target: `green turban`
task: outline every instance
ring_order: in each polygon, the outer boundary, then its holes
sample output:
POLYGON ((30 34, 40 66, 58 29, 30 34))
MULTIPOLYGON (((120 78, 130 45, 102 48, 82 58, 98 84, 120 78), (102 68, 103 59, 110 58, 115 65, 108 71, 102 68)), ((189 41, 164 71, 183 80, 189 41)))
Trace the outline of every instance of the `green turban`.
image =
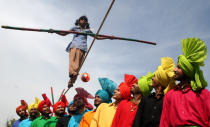
POLYGON ((204 78, 202 70, 200 70, 200 66, 204 66, 204 62, 207 56, 207 48, 205 44, 201 39, 197 38, 188 38, 181 41, 183 54, 178 57, 178 64, 182 70, 185 75, 190 78, 190 81, 192 89, 195 91, 199 90, 206 87, 207 85, 207 83, 204 78))
POLYGON ((151 87, 152 83, 152 77, 154 77, 154 73, 150 73, 150 71, 146 76, 142 76, 138 81, 138 85, 140 90, 144 96, 147 95, 149 95, 150 94, 152 90, 152 85, 151 87))

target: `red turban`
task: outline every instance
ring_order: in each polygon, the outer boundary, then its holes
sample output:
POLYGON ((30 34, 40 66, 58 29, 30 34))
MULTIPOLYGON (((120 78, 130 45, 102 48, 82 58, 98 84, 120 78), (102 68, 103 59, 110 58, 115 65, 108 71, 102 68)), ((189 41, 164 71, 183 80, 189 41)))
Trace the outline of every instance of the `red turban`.
POLYGON ((74 100, 78 98, 78 97, 82 98, 85 104, 85 107, 89 109, 90 110, 94 109, 93 108, 93 107, 87 100, 87 98, 94 99, 94 97, 83 88, 76 88, 77 93, 74 97, 74 100))
POLYGON ((39 103, 38 108, 39 111, 42 112, 43 106, 46 105, 49 107, 52 106, 51 102, 46 95, 47 94, 42 94, 42 97, 45 99, 39 103))
POLYGON ((137 83, 138 79, 133 75, 131 75, 125 74, 124 78, 124 82, 123 82, 119 85, 119 89, 122 97, 124 99, 131 99, 131 89, 133 84, 136 83, 137 83))
POLYGON ((68 106, 68 102, 65 95, 62 95, 61 100, 62 101, 59 101, 53 105, 53 112, 55 113, 57 109, 57 107, 61 105, 65 110, 65 106, 66 108, 68 106))
POLYGON ((28 107, 28 104, 23 100, 21 100, 21 105, 16 108, 16 113, 19 115, 20 110, 24 110, 26 113, 27 116, 27 112, 26 111, 28 107))

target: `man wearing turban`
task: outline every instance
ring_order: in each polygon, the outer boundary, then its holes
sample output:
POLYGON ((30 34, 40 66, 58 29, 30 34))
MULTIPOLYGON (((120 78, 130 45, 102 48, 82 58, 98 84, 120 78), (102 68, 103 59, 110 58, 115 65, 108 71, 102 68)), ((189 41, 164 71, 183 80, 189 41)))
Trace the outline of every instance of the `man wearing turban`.
POLYGON ((55 127, 56 125, 57 120, 56 117, 54 117, 50 116, 51 112, 50 108, 52 105, 50 101, 47 97, 46 94, 42 94, 42 97, 45 99, 41 101, 38 106, 38 109, 41 114, 41 116, 32 121, 31 126, 32 127, 55 127))
POLYGON ((26 119, 21 122, 18 127, 30 127, 33 120, 40 116, 40 114, 38 110, 38 106, 41 101, 36 97, 35 98, 35 103, 30 104, 28 107, 29 118, 26 119))
POLYGON ((210 92, 206 89, 207 83, 204 78, 202 70, 200 70, 200 66, 204 66, 204 62, 207 56, 207 48, 205 44, 201 39, 197 38, 188 38, 181 41, 183 54, 178 57, 178 64, 174 70, 175 74, 174 79, 180 81, 176 88, 173 89, 166 94, 164 98, 163 105, 163 109, 160 123, 160 127, 166 127, 188 126, 194 126, 210 127, 210 92))
POLYGON ((21 105, 16 108, 16 112, 17 114, 20 118, 14 122, 15 123, 11 126, 14 127, 18 127, 21 121, 27 118, 28 115, 26 111, 28 107, 27 103, 23 100, 21 100, 21 105))
POLYGON ((70 121, 69 122, 68 127, 79 127, 80 122, 83 116, 86 112, 88 112, 93 109, 93 107, 87 100, 87 98, 91 99, 95 98, 83 88, 76 88, 77 93, 74 97, 74 105, 75 105, 77 109, 77 113, 71 117, 70 121))
POLYGON ((131 97, 131 92, 132 83, 129 82, 132 82, 134 78, 132 76, 125 74, 124 81, 125 82, 122 82, 114 92, 114 96, 113 94, 112 98, 115 99, 115 102, 111 103, 104 103, 100 104, 100 105, 97 109, 95 114, 92 119, 90 127, 110 127, 112 125, 113 119, 115 115, 117 107, 121 100, 126 99, 132 98, 131 97))
POLYGON ((56 127, 68 127, 68 124, 72 116, 76 114, 76 107, 73 103, 73 101, 72 101, 68 104, 67 108, 68 114, 68 116, 64 117, 60 117, 57 122, 56 125, 56 127))
MULTIPOLYGON (((126 73, 125 77, 125 81, 124 84, 126 84, 128 90, 129 88, 130 92, 126 94, 126 99, 122 100, 119 104, 112 123, 112 127, 131 127, 136 114, 137 108, 138 110, 138 105, 141 100, 142 96, 142 93, 137 83, 139 83, 138 82, 137 78, 133 75, 127 75, 126 73), (131 94, 133 95, 131 98, 131 94)), ((124 97, 125 99, 125 95, 124 93, 124 97)))
POLYGON ((94 106, 95 104, 96 109, 93 110, 89 112, 85 113, 85 114, 82 119, 80 123, 79 127, 89 127, 91 123, 93 117, 95 113, 98 106, 102 103, 111 103, 112 101, 111 102, 111 97, 112 97, 117 86, 116 83, 115 83, 111 80, 107 78, 100 78, 98 79, 102 88, 102 90, 98 90, 95 95, 94 106))
POLYGON ((138 82, 140 89, 145 90, 148 92, 143 92, 143 96, 144 95, 138 107, 138 111, 137 111, 135 119, 133 123, 132 127, 140 127, 138 126, 145 127, 157 127, 159 126, 162 109, 164 94, 165 93, 175 86, 175 82, 173 78, 174 74, 173 69, 174 71, 175 65, 173 59, 169 57, 165 57, 161 58, 161 64, 154 73, 149 73, 145 76, 141 77, 138 82), (153 87, 155 91, 151 95, 150 93, 152 89, 153 87))
POLYGON ((55 114, 55 115, 57 118, 58 120, 60 117, 64 117, 65 113, 65 109, 68 105, 68 102, 65 95, 62 95, 61 97, 61 101, 56 102, 53 106, 53 111, 55 114))

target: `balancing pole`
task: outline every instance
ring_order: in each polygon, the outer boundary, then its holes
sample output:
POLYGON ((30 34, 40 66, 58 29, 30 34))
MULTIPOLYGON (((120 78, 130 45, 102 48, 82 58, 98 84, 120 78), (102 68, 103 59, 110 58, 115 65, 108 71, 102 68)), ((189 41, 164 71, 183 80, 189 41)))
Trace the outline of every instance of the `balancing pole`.
POLYGON ((39 29, 29 28, 21 27, 17 27, 2 25, 1 27, 5 29, 19 30, 26 31, 42 32, 55 33, 61 33, 59 32, 66 33, 77 34, 84 35, 88 35, 94 37, 96 37, 97 34, 97 37, 104 37, 109 39, 122 40, 137 42, 148 44, 156 45, 156 43, 154 42, 147 41, 135 39, 122 37, 115 36, 105 35, 99 34, 89 33, 81 32, 71 31, 63 30, 47 29, 39 29))

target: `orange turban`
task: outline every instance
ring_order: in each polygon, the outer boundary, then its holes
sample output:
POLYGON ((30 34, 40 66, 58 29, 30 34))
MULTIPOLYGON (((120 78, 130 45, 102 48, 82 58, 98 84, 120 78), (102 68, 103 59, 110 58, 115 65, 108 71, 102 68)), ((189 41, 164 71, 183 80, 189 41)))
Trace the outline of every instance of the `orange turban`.
MULTIPOLYGON (((28 104, 23 100, 21 100, 21 105, 16 108, 16 113, 19 115, 20 110, 24 110, 26 112, 27 108, 28 108, 28 104)), ((26 114, 27 114, 28 113, 26 113, 26 114)))

